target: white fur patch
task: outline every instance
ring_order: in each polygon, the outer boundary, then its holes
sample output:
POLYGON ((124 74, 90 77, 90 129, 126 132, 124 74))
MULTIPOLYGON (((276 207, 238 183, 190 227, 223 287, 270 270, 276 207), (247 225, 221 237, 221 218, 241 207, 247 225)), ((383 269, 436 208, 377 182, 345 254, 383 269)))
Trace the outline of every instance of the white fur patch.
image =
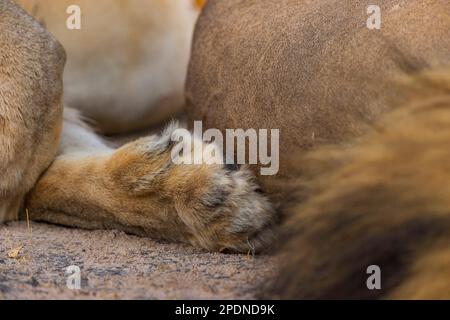
POLYGON ((59 155, 76 153, 79 154, 91 154, 108 153, 113 151, 113 149, 107 146, 103 139, 97 134, 94 131, 86 122, 78 111, 72 108, 64 107, 64 119, 61 143, 59 153, 59 155))

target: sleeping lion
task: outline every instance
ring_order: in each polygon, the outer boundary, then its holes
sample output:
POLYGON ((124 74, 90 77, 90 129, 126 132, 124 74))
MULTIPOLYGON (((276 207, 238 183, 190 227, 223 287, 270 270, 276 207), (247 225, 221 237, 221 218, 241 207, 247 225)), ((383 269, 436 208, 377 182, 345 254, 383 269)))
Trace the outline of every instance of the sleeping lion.
POLYGON ((379 0, 381 29, 367 28, 368 7, 373 1, 307 0, 209 0, 198 16, 203 1, 171 0, 96 1, 0 0, 0 214, 0 221, 14 220, 28 213, 31 219, 75 227, 120 229, 133 234, 189 243, 209 250, 238 252, 261 251, 275 245, 282 259, 280 275, 261 290, 264 298, 450 298, 450 230, 445 221, 450 215, 449 164, 450 122, 450 3, 446 0, 379 0), (120 134, 152 126, 175 116, 183 108, 190 126, 201 120, 204 129, 280 129, 280 171, 274 176, 260 176, 259 165, 175 164, 170 157, 174 146, 171 136, 178 126, 174 121, 159 134, 144 137, 116 149, 99 134, 120 134), (66 29, 67 5, 77 4, 82 10, 81 30, 66 29), (367 287, 368 267, 376 265, 382 272, 382 287, 373 291, 367 287))

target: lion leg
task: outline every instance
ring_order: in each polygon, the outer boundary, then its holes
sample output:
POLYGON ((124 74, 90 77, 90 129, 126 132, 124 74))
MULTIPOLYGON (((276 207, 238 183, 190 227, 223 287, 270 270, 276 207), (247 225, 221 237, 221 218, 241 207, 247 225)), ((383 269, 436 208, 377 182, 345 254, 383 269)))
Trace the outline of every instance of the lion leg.
POLYGON ((0 223, 17 219, 25 194, 33 187, 40 176, 53 160, 58 150, 62 123, 62 88, 63 82, 62 77, 66 56, 64 50, 57 40, 12 1, 8 0, 1 0, 0 5, 0 186, 0 223))
POLYGON ((70 109, 66 113, 60 154, 39 181, 27 198, 26 205, 32 219, 70 226, 91 229, 101 228, 122 230, 134 234, 190 243, 211 250, 227 250, 243 252, 261 248, 271 240, 272 232, 270 227, 274 216, 269 203, 258 191, 248 169, 230 170, 222 165, 175 165, 171 159, 172 143, 170 139, 174 126, 168 128, 161 134, 138 139, 116 150, 107 146, 100 138, 75 117, 70 109))

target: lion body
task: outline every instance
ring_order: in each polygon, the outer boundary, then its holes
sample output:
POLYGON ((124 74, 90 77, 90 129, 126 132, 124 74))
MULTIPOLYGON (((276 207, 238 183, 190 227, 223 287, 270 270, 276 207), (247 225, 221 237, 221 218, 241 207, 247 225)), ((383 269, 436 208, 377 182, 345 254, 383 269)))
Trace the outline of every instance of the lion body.
POLYGON ((450 150, 448 146, 450 142, 450 68, 424 72, 415 78, 416 82, 410 89, 413 93, 409 101, 383 116, 369 132, 346 147, 323 147, 303 156, 297 156, 296 161, 309 175, 298 174, 296 190, 300 192, 284 205, 286 220, 284 224, 282 254, 284 261, 279 276, 265 295, 278 298, 303 299, 450 299, 450 186, 450 150), (369 266, 379 267, 380 288, 370 290, 366 283, 372 274, 368 271, 369 266))
MULTIPOLYGON (((35 220, 82 228, 115 228, 139 235, 185 242, 214 251, 228 250, 240 252, 259 250, 267 245, 273 237, 270 226, 275 218, 269 201, 258 191, 252 175, 246 168, 231 170, 223 165, 176 165, 172 158, 172 133, 179 128, 176 123, 171 124, 161 134, 145 137, 116 148, 107 143, 87 125, 78 110, 68 107, 63 108, 63 72, 66 55, 62 46, 50 33, 11 0, 0 0, 0 86, 0 223, 26 216, 35 220)), ((93 59, 100 63, 107 48, 101 39, 107 35, 92 35, 95 39, 79 39, 80 49, 68 49, 69 60, 76 63, 72 57, 79 50, 93 50, 92 55, 86 54, 85 59, 93 59), (102 47, 88 42, 99 40, 102 47)), ((114 117, 119 121, 129 115, 139 115, 139 108, 131 98, 114 117), (127 110, 130 106, 138 109, 127 110)), ((122 82, 116 90, 110 87, 111 95, 128 93, 126 87, 131 84, 124 73, 116 81, 122 82)), ((99 2, 85 1, 86 12, 95 12, 99 2)), ((144 94, 153 89, 149 83, 148 91, 145 83, 138 83, 138 88, 144 94)), ((174 4, 179 2, 150 1, 155 7, 174 4)), ((92 83, 94 91, 96 86, 88 72, 81 85, 92 83)), ((126 61, 139 63, 141 51, 137 50, 135 58, 127 57, 126 61)), ((122 4, 127 11, 127 1, 115 1, 112 6, 122 4)), ((45 14, 56 7, 46 5, 41 12, 45 14)), ((154 70, 147 70, 156 80, 161 75, 154 70)), ((131 27, 137 33, 140 29, 134 19, 131 27)), ((136 15, 149 11, 133 7, 136 15)), ((114 114, 106 104, 102 112, 114 114)), ((130 55, 128 49, 120 48, 121 54, 130 55)), ((96 17, 90 17, 86 25, 87 29, 96 17)), ((155 50, 163 49, 158 42, 155 50)), ((58 1, 59 6, 69 2, 58 1)), ((48 17, 46 23, 53 24, 48 17)), ((95 104, 97 99, 89 101, 95 104)))
POLYGON ((25 9, 61 42, 67 53, 67 63, 64 75, 64 100, 67 105, 80 111, 86 116, 95 121, 97 129, 109 134, 128 132, 156 125, 179 112, 184 104, 184 96, 183 91, 186 71, 189 58, 192 33, 199 12, 194 1, 182 0, 101 0, 97 1, 83 0, 65 0, 61 1, 47 0, 19 0, 18 3, 25 9), (72 12, 66 10, 75 5, 80 8, 80 30, 69 29, 66 24, 72 12))
POLYGON ((284 155, 303 152, 324 144, 344 142, 365 132, 370 124, 394 104, 399 103, 395 85, 396 77, 412 72, 417 68, 438 66, 450 62, 450 40, 447 35, 450 28, 450 4, 447 0, 403 1, 384 0, 379 2, 382 25, 380 30, 369 30, 366 24, 369 17, 366 11, 370 1, 361 0, 355 1, 326 0, 314 1, 282 0, 213 1, 208 2, 198 21, 194 36, 192 54, 186 84, 187 110, 191 121, 202 120, 205 129, 216 128, 223 130, 230 128, 280 129, 280 170, 276 177, 260 177, 264 190, 281 201, 288 182, 284 181, 297 166, 284 155))
MULTIPOLYGON (((450 205, 448 151, 450 120, 449 84, 450 42, 450 4, 445 0, 379 0, 383 15, 381 30, 369 30, 366 25, 368 1, 210 0, 197 25, 186 87, 187 111, 191 120, 202 120, 205 128, 230 128, 281 129, 279 175, 259 178, 264 190, 283 215, 283 266, 279 277, 265 292, 265 296, 287 298, 446 298, 449 291, 449 228, 447 224, 450 205), (412 85, 413 97, 402 95, 396 77, 404 77, 430 67, 437 71, 422 73, 412 85), (372 291, 366 287, 367 266, 377 265, 382 269, 383 289, 372 291)), ((165 114, 155 106, 167 97, 180 95, 188 55, 186 42, 192 21, 180 27, 176 18, 185 7, 163 10, 148 19, 142 15, 144 2, 138 10, 119 0, 110 5, 79 1, 87 15, 81 30, 67 33, 61 11, 69 3, 61 0, 56 7, 26 1, 27 9, 60 39, 67 48, 66 101, 77 109, 63 108, 63 71, 66 55, 58 41, 11 0, 0 0, 0 148, 0 222, 15 219, 28 210, 31 219, 82 228, 116 228, 135 234, 186 242, 209 250, 246 252, 266 248, 273 238, 273 227, 277 217, 247 168, 231 168, 221 165, 173 165, 171 134, 178 127, 173 124, 160 134, 142 138, 118 148, 111 147, 82 120, 79 110, 94 118, 105 132, 127 131, 149 124, 146 113, 165 114), (178 49, 162 40, 174 39, 158 29, 166 22, 181 39, 178 49), (119 20, 110 33, 96 34, 92 28, 106 27, 111 19, 119 20)), ((163 6, 169 2, 155 0, 152 4, 163 6)))
POLYGON ((64 50, 56 40, 49 34, 40 25, 9 1, 0 1, 0 25, 1 29, 0 42, 0 110, 0 171, 2 175, 0 182, 0 221, 13 218, 17 213, 22 203, 24 195, 33 187, 43 170, 50 165, 56 155, 60 138, 63 108, 62 103, 62 72, 65 60, 64 50), (29 44, 25 46, 18 39, 29 44))
POLYGON ((449 298, 449 249, 450 231, 447 221, 450 216, 449 164, 450 124, 449 76, 450 52, 450 4, 447 0, 379 1, 382 23, 380 30, 371 30, 366 27, 368 1, 228 0, 211 0, 207 5, 197 24, 186 86, 188 112, 191 120, 202 120, 205 128, 255 128, 280 129, 280 174, 259 179, 285 221, 280 228, 281 260, 279 276, 262 289, 262 297, 291 299, 364 298, 449 298), (412 87, 413 97, 403 94, 403 80, 429 68, 438 71, 418 78, 424 82, 412 87), (381 269, 381 290, 369 290, 366 280, 371 276, 366 272, 371 265, 381 269))

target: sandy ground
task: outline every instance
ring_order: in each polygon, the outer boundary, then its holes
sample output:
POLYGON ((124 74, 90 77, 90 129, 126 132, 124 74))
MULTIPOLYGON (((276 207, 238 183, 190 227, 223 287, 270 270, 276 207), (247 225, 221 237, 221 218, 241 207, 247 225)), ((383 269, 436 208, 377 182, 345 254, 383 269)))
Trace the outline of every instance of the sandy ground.
MULTIPOLYGON (((35 222, 31 222, 31 233, 26 222, 15 222, 0 226, 0 299, 255 299, 258 287, 275 273, 275 258, 268 256, 257 256, 211 253, 187 245, 170 243, 128 235, 119 231, 91 231, 67 228, 35 222), (66 268, 74 264, 80 268, 82 281, 80 290, 68 290, 66 268)), ((162 127, 155 127, 132 134, 106 139, 113 145, 118 146, 139 137, 159 132, 162 127)))
POLYGON ((0 299, 250 299, 255 298, 258 285, 273 275, 275 264, 274 257, 211 253, 183 244, 166 243, 146 238, 140 238, 117 231, 87 231, 31 222, 31 233, 26 222, 15 222, 0 226, 0 299), (68 290, 66 268, 71 265, 76 265, 81 269, 81 290, 68 290))

